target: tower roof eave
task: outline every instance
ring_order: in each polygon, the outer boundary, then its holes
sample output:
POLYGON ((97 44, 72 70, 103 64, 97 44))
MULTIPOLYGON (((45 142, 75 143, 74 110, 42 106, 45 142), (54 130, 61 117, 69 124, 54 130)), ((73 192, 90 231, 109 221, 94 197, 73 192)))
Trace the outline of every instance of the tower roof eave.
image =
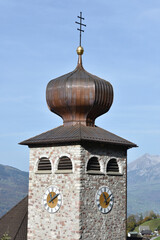
POLYGON ((19 144, 23 145, 27 145, 31 147, 38 146, 45 146, 57 144, 68 143, 80 142, 84 141, 91 142, 96 142, 110 144, 115 145, 119 145, 123 146, 128 149, 128 148, 137 147, 137 145, 131 142, 112 133, 96 126, 97 127, 90 127, 79 124, 72 126, 60 126, 36 136, 19 143, 19 144))

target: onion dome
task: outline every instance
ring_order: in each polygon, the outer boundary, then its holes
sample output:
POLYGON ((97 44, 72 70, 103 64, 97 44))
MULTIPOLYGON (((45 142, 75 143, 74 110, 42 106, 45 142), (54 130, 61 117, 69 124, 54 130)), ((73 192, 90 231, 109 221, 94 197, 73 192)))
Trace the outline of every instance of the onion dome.
POLYGON ((60 116, 63 120, 64 126, 69 126, 77 124, 82 124, 86 126, 95 126, 95 119, 101 115, 109 111, 113 101, 113 87, 109 82, 89 73, 83 68, 82 61, 83 48, 81 46, 77 48, 78 62, 77 66, 74 71, 59 77, 50 81, 47 86, 46 93, 46 99, 49 109, 53 112, 60 116))

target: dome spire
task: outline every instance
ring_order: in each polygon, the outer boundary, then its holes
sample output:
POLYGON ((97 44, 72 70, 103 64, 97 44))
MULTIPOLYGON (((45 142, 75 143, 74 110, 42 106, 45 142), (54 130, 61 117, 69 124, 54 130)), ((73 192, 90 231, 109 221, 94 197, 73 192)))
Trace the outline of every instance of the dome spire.
POLYGON ((82 20, 86 20, 82 17, 82 12, 80 12, 80 16, 76 16, 80 19, 80 22, 78 22, 76 21, 75 23, 80 25, 80 28, 77 28, 78 31, 80 31, 80 38, 79 45, 81 48, 81 40, 82 36, 81 38, 81 32, 84 32, 84 30, 82 30, 82 26, 86 27, 86 25, 82 23, 82 20))
POLYGON ((82 29, 82 26, 86 27, 86 25, 82 23, 82 20, 86 20, 82 17, 82 12, 80 12, 80 16, 76 16, 80 19, 80 22, 75 21, 77 22, 74 23, 81 25, 79 26, 81 27, 76 29, 80 32, 79 45, 79 46, 76 51, 77 51, 78 57, 78 66, 81 66, 82 68, 82 55, 84 51, 83 47, 81 45, 82 36, 81 33, 85 31, 82 29))

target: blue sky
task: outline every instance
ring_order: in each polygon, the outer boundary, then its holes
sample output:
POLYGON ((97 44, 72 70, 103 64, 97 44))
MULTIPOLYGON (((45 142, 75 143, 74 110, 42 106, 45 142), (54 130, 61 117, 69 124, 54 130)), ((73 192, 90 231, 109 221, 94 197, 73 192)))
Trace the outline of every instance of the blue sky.
POLYGON ((128 150, 128 163, 145 153, 160 155, 160 150, 159 146, 160 140, 160 31, 160 0, 154 0, 91 0, 73 0, 0 0, 0 101, 1 117, 0 132, 1 154, 0 163, 13 166, 23 170, 28 170, 29 162, 29 149, 25 146, 18 146, 18 142, 63 124, 61 118, 52 113, 48 109, 45 98, 45 91, 47 83, 52 79, 71 71, 76 67, 77 61, 76 49, 79 42, 79 34, 75 22, 80 11, 82 11, 87 25, 82 38, 82 44, 84 48, 83 63, 85 69, 91 73, 110 81, 114 89, 114 102, 109 112, 96 120, 97 125, 137 144, 139 148, 128 150))

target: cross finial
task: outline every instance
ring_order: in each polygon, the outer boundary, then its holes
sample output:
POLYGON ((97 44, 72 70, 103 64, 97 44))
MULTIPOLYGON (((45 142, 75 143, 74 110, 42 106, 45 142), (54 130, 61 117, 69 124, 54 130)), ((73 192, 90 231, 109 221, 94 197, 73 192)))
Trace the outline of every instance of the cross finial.
POLYGON ((80 22, 75 21, 77 22, 74 23, 81 25, 79 26, 81 27, 76 29, 80 31, 80 47, 81 45, 81 32, 84 32, 84 30, 82 30, 82 26, 85 26, 86 28, 86 25, 82 23, 82 20, 86 20, 82 17, 82 12, 80 12, 80 16, 76 16, 80 19, 80 22))

